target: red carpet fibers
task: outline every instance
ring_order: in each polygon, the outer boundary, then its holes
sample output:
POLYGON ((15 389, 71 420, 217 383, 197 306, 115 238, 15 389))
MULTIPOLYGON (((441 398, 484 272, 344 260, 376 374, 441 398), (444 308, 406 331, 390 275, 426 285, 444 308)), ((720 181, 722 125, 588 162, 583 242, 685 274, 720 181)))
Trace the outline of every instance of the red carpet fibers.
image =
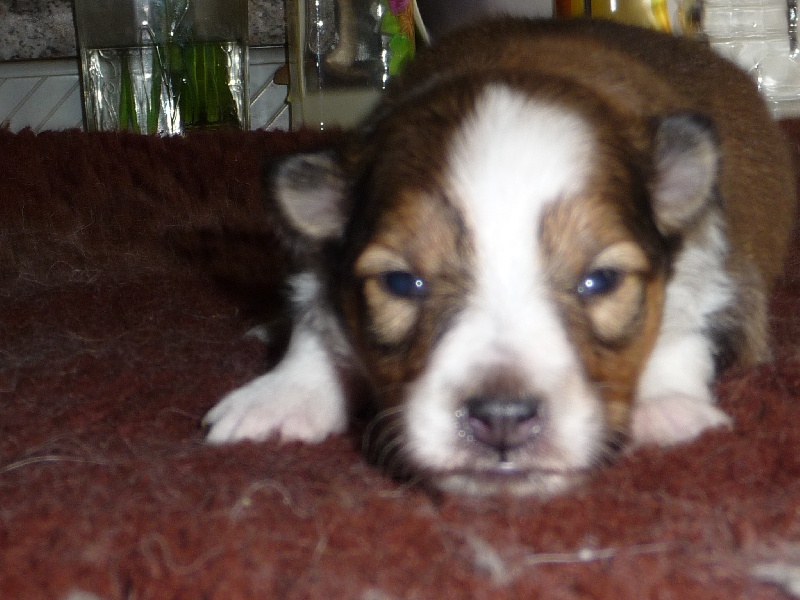
MULTIPOLYGON (((646 449, 621 459, 580 490, 549 501, 530 499, 437 497, 398 485, 364 463, 351 436, 338 437, 318 446, 263 444, 205 447, 199 420, 222 394, 263 371, 271 358, 260 343, 243 335, 257 316, 274 316, 282 262, 259 209, 258 168, 263 157, 326 142, 311 134, 226 133, 167 140, 120 135, 0 133, 0 599, 150 599, 341 598, 363 600, 475 598, 540 598, 675 599, 787 598, 800 579, 800 247, 795 245, 787 272, 773 298, 774 363, 744 372, 728 373, 718 385, 722 405, 737 419, 734 431, 709 433, 689 446, 667 450, 646 449)), ((799 141, 800 125, 786 124, 799 141)))

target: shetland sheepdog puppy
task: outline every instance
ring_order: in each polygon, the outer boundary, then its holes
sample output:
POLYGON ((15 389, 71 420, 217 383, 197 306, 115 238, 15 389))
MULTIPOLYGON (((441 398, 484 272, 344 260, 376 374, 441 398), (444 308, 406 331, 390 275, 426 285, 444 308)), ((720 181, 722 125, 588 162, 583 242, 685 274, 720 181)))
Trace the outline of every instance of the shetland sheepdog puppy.
POLYGON ((732 421, 717 405, 710 386, 718 370, 730 364, 750 365, 768 358, 766 301, 772 281, 781 271, 796 203, 790 154, 749 76, 699 42, 603 21, 535 21, 506 19, 478 24, 442 39, 392 84, 371 116, 334 149, 285 157, 267 175, 267 203, 294 259, 295 271, 289 282, 294 325, 286 354, 276 368, 225 397, 206 417, 211 443, 271 438, 316 442, 347 427, 350 389, 366 386, 375 414, 364 435, 373 461, 445 491, 550 495, 570 487, 624 446, 679 444, 732 421))

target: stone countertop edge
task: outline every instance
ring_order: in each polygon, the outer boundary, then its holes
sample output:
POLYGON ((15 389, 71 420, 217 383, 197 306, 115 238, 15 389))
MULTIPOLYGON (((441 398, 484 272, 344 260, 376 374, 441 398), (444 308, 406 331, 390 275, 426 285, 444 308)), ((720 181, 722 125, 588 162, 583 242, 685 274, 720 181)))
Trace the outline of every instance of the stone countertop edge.
MULTIPOLYGON (((77 57, 72 0, 0 0, 0 61, 71 57, 77 57)), ((249 45, 254 46, 281 45, 285 42, 284 0, 249 0, 249 45)))

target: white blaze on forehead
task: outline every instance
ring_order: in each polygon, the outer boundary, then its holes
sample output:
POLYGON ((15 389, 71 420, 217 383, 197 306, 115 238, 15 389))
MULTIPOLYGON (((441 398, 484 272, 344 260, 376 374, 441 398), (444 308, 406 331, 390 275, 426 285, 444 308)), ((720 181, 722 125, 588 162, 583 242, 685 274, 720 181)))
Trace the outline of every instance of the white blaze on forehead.
POLYGON ((426 369, 410 390, 406 423, 410 450, 420 464, 433 468, 448 468, 470 460, 459 447, 453 414, 466 399, 459 394, 482 383, 474 379, 498 367, 511 369, 527 381, 531 393, 542 397, 547 403, 549 438, 558 458, 543 457, 543 465, 573 469, 586 466, 596 452, 603 425, 599 401, 585 379, 577 352, 572 348, 547 286, 544 260, 538 247, 540 222, 547 206, 563 198, 577 195, 587 184, 594 143, 591 127, 576 113, 532 99, 522 93, 499 85, 488 87, 451 142, 446 175, 450 196, 463 215, 474 250, 473 275, 475 285, 460 316, 435 346, 426 369))
POLYGON ((584 186, 588 166, 592 164, 592 153, 595 143, 592 129, 580 115, 554 103, 537 100, 511 88, 496 85, 489 86, 478 100, 473 114, 456 135, 451 147, 450 173, 461 199, 477 218, 486 218, 491 222, 499 220, 503 227, 509 219, 496 213, 499 206, 509 216, 523 217, 528 225, 542 207, 560 197, 576 193, 584 186))
MULTIPOLYGON (((468 119, 454 141, 449 173, 455 201, 460 205, 471 234, 476 258, 475 308, 494 321, 496 342, 506 345, 538 346, 547 339, 549 348, 540 348, 543 360, 563 362, 573 355, 548 293, 543 261, 538 245, 541 220, 547 206, 564 198, 576 195, 586 186, 594 143, 591 129, 580 116, 552 104, 545 104, 506 87, 489 87, 478 102, 473 117, 468 119), (531 340, 531 335, 545 336, 531 340)), ((551 373, 540 364, 538 378, 545 378, 551 373)))

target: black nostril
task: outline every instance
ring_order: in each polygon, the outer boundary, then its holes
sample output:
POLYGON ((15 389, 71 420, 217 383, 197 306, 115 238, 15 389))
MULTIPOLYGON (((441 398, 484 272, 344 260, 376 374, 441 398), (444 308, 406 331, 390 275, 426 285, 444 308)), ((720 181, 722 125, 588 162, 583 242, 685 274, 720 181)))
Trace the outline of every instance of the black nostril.
POLYGON ((475 440, 502 451, 512 449, 523 445, 535 437, 541 429, 540 416, 540 400, 531 397, 517 398, 495 397, 477 397, 467 400, 466 407, 469 425, 475 440))

